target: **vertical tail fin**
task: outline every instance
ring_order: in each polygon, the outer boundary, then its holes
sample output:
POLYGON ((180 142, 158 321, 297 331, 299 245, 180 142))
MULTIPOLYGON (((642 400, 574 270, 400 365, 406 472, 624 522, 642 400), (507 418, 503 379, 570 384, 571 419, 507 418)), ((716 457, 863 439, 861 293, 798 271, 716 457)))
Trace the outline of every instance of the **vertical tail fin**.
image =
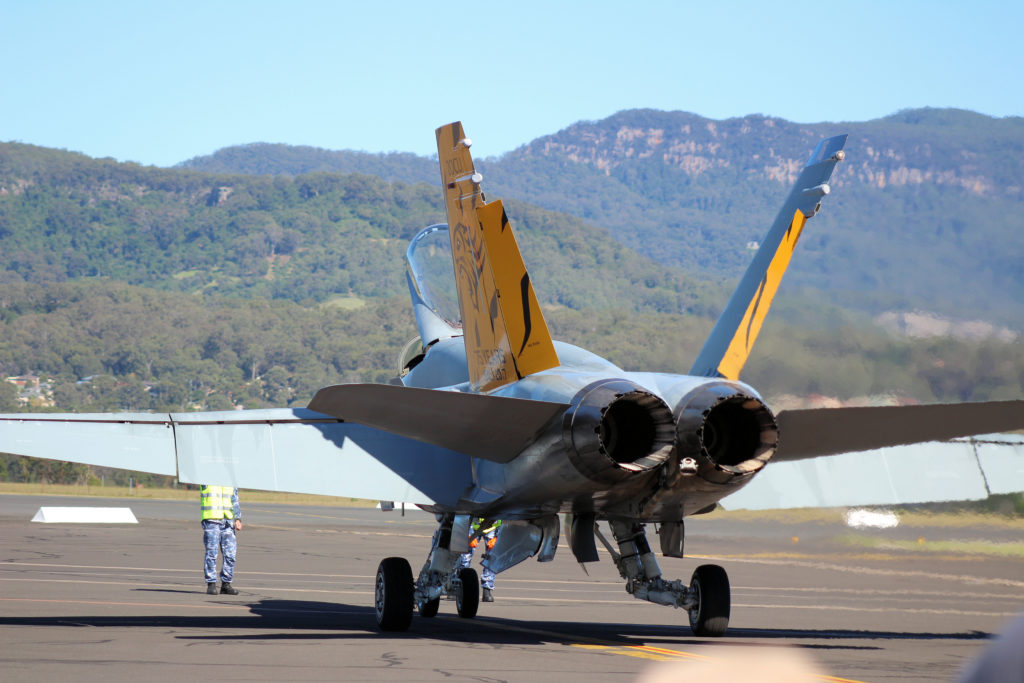
POLYGON ((820 206, 820 199, 829 193, 828 183, 836 163, 844 158, 843 148, 848 136, 842 135, 822 140, 816 147, 737 288, 713 329, 692 368, 690 374, 738 379, 788 265, 806 220, 814 216, 820 206))
POLYGON ((465 135, 460 121, 438 128, 436 132, 457 288, 465 340, 467 361, 471 385, 475 390, 488 391, 559 364, 550 335, 501 200, 486 204, 480 186, 483 177, 476 172, 469 150, 471 142, 465 135))

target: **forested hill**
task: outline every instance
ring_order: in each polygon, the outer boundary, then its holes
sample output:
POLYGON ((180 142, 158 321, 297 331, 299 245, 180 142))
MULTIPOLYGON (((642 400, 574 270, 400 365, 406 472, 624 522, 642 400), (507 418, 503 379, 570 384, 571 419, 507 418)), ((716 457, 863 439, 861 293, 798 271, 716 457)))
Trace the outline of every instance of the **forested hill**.
MULTIPOLYGON (((16 143, 0 144, 0 379, 17 376, 20 388, 0 380, 0 410, 182 410, 305 405, 319 387, 340 382, 385 381, 397 374, 397 355, 415 333, 404 273, 404 255, 410 237, 423 227, 444 219, 438 185, 392 183, 373 176, 319 172, 287 177, 218 174, 148 167, 16 143)), ((576 338, 591 327, 584 322, 607 311, 631 330, 640 312, 699 315, 693 328, 705 330, 727 294, 720 281, 708 284, 639 255, 579 219, 512 200, 505 204, 516 225, 539 297, 554 321, 575 311, 587 311, 576 338)), ((617 347, 602 346, 628 364, 666 362, 664 354, 619 340, 617 347)))
MULTIPOLYGON (((480 161, 490 196, 514 197, 547 208, 567 212, 609 229, 619 241, 658 261, 700 273, 736 277, 749 260, 748 243, 760 240, 814 144, 822 137, 849 132, 846 161, 837 169, 823 212, 810 225, 791 268, 787 286, 827 290, 832 301, 869 311, 922 309, 963 319, 980 317, 1024 330, 1024 198, 1021 191, 1024 168, 1024 118, 997 119, 959 109, 918 109, 867 122, 801 124, 760 116, 715 121, 684 112, 626 111, 597 122, 581 122, 497 158, 480 161)), ((395 179, 435 182, 436 170, 431 160, 410 155, 376 155, 271 145, 251 145, 229 149, 184 163, 187 168, 292 174, 312 168, 358 171, 395 179)))
MULTIPOLYGON (((444 220, 440 192, 436 185, 391 183, 372 176, 318 172, 293 177, 214 174, 139 166, 14 143, 0 144, 0 278, 43 285, 80 277, 100 277, 167 290, 250 297, 263 297, 313 303, 340 297, 380 298, 406 294, 403 257, 409 240, 421 227, 444 220)), ((543 304, 562 306, 707 313, 720 305, 719 289, 638 255, 611 238, 607 232, 576 219, 511 200, 506 206, 516 225, 543 304)))
POLYGON ((178 164, 176 168, 214 173, 262 175, 299 175, 316 172, 353 173, 376 176, 386 180, 410 183, 424 182, 435 184, 439 182, 440 174, 436 159, 398 152, 378 154, 354 151, 335 151, 314 147, 260 142, 223 148, 210 155, 195 158, 178 164))
MULTIPOLYGON (((0 410, 179 410, 305 405, 318 387, 344 381, 384 381, 396 373, 398 352, 414 333, 404 277, 403 257, 410 235, 444 216, 437 184, 412 184, 366 175, 319 171, 291 176, 229 174, 147 167, 15 143, 0 144, 0 377, 23 376, 17 381, 40 384, 33 395, 0 381, 0 410)), ((517 201, 508 187, 506 206, 517 228, 526 261, 556 337, 585 346, 629 369, 681 372, 689 367, 731 287, 719 278, 692 275, 641 256, 584 220, 517 201)), ((893 337, 799 286, 787 289, 743 376, 768 395, 821 393, 842 397, 886 393, 920 401, 1010 398, 1024 393, 1024 357, 1015 339, 973 341, 952 338, 917 341, 893 337)), ((564 175, 611 182, 619 171, 593 163, 563 162, 564 175)), ((521 151, 489 166, 493 182, 499 163, 537 164, 540 157, 521 151)), ((978 284, 970 279, 948 277, 966 289, 978 284)), ((764 182, 745 185, 751 197, 764 182)), ((608 209, 618 205, 609 187, 608 209)))

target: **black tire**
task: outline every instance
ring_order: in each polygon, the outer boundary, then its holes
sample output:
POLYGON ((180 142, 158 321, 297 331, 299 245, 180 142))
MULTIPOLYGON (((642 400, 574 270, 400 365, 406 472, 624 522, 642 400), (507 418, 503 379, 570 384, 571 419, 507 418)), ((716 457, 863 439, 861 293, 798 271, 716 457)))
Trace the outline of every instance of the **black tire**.
POLYGON ((392 557, 381 561, 377 571, 375 583, 375 611, 378 627, 385 631, 406 631, 411 623, 414 604, 414 588, 411 567, 406 558, 392 557))
POLYGON ((693 572, 690 587, 697 597, 697 606, 689 612, 690 627, 696 636, 719 637, 727 632, 731 608, 730 585, 726 571, 718 565, 701 565, 693 572))
POLYGON ((419 606, 419 613, 421 617, 428 618, 432 618, 436 616, 439 610, 440 597, 428 601, 419 606))
POLYGON ((477 615, 480 598, 480 587, 478 575, 475 569, 469 568, 463 568, 458 572, 459 585, 456 594, 456 605, 459 616, 463 618, 473 618, 477 615))

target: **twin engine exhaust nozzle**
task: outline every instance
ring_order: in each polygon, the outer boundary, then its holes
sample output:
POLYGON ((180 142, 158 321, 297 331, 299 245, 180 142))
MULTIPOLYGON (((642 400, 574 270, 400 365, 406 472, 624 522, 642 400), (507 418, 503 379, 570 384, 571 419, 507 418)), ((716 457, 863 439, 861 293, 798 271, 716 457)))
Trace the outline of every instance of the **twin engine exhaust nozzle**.
POLYGON ((662 399, 628 380, 603 380, 587 386, 575 396, 563 418, 562 439, 574 467, 587 478, 605 484, 613 484, 643 473, 652 471, 670 461, 675 453, 678 466, 710 482, 721 484, 756 473, 771 459, 778 439, 778 429, 774 416, 760 399, 745 392, 741 385, 715 381, 700 386, 680 400, 674 413, 662 399))

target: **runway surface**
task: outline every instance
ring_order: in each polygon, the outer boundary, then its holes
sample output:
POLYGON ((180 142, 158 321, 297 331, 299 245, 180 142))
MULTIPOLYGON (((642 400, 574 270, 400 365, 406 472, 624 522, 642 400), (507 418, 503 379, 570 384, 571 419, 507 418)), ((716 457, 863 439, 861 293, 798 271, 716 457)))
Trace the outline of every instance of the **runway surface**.
POLYGON ((723 639, 692 637, 684 611, 640 602, 627 595, 613 565, 605 556, 584 574, 563 543, 553 563, 526 562, 498 576, 495 604, 483 604, 476 620, 458 619, 452 602, 443 601, 437 619, 415 618, 408 634, 382 634, 376 630, 372 610, 373 577, 381 557, 407 556, 416 572, 424 560, 435 524, 431 515, 350 508, 247 504, 242 496, 246 527, 240 535, 235 597, 206 595, 201 571, 202 545, 197 503, 0 495, 0 670, 4 681, 238 680, 255 681, 635 681, 652 674, 651 666, 673 666, 711 682, 703 667, 727 666, 742 657, 757 659, 773 648, 792 647, 809 656, 825 681, 951 681, 963 665, 986 647, 988 639, 1024 608, 1024 567, 1018 557, 887 550, 859 550, 848 537, 985 539, 1006 540, 1006 533, 979 529, 898 529, 855 532, 840 524, 688 519, 685 560, 659 558, 666 578, 688 578, 698 564, 713 562, 727 568, 733 588, 731 628, 723 639), (140 523, 136 525, 42 524, 28 521, 43 506, 130 506, 140 523))

